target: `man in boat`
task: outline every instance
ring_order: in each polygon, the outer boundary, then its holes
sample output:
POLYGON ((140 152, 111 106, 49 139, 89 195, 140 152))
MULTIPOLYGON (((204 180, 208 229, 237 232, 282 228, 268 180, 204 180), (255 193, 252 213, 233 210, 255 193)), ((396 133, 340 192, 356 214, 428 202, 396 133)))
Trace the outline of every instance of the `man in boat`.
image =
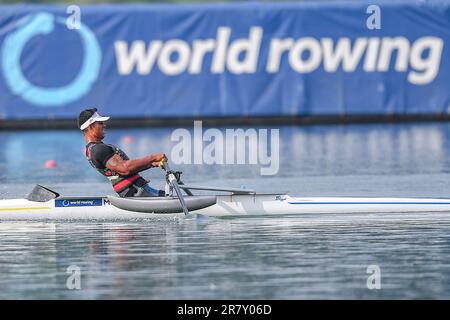
POLYGON ((78 120, 78 125, 84 134, 86 143, 85 154, 88 161, 96 170, 109 179, 112 184, 115 191, 122 197, 138 197, 161 196, 165 195, 164 191, 155 189, 149 186, 147 181, 139 175, 139 172, 146 170, 153 167, 159 167, 162 161, 167 160, 166 154, 162 153, 153 154, 139 159, 132 160, 120 149, 110 144, 103 143, 105 126, 105 122, 111 117, 104 117, 98 114, 97 108, 83 110, 80 114, 78 120))

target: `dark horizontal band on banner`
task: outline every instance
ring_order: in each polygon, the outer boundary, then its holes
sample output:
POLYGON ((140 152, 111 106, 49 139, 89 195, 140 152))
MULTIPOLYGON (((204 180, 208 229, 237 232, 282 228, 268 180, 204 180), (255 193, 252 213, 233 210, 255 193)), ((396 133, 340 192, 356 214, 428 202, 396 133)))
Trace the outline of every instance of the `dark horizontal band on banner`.
MULTIPOLYGON (((292 125, 338 124, 384 123, 421 122, 450 121, 450 114, 401 114, 375 115, 332 115, 310 116, 278 116, 274 117, 270 116, 248 117, 243 116, 229 117, 206 117, 154 118, 150 117, 130 118, 113 118, 108 121, 108 128, 124 128, 157 127, 192 126, 193 121, 201 120, 204 127, 223 126, 255 126, 264 125, 269 126, 292 125)), ((0 130, 43 129, 78 129, 76 119, 22 119, 18 120, 0 120, 0 130)))

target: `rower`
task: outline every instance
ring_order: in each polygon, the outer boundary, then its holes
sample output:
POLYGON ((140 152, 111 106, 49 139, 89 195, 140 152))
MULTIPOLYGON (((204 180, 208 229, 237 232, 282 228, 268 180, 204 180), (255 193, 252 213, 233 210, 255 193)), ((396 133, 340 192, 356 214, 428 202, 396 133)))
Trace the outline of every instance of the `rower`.
POLYGON ((84 133, 86 144, 85 155, 90 164, 101 174, 109 179, 112 184, 115 191, 122 197, 147 197, 164 196, 165 192, 161 190, 157 190, 149 186, 147 181, 139 175, 139 172, 146 170, 153 167, 159 167, 167 158, 164 153, 153 154, 139 159, 132 160, 120 149, 110 144, 103 143, 106 127, 105 122, 111 117, 104 117, 98 114, 97 108, 83 110, 80 114, 78 120, 78 126, 84 133))

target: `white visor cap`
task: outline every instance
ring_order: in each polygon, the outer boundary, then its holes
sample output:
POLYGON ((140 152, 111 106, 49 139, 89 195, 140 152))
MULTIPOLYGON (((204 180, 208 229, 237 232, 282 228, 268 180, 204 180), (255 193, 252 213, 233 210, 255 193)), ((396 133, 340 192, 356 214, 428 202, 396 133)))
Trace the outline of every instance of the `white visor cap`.
POLYGON ((101 122, 106 121, 110 119, 110 117, 104 117, 100 116, 96 111, 88 120, 81 125, 80 130, 84 130, 85 129, 95 122, 101 122))

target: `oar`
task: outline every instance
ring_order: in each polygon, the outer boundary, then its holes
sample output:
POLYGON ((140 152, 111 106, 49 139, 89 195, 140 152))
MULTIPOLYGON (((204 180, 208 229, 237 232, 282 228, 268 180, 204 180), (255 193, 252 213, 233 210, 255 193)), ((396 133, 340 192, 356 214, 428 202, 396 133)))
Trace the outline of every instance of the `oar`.
POLYGON ((178 185, 177 180, 173 173, 169 173, 170 171, 171 171, 166 161, 161 161, 161 165, 160 165, 167 173, 168 171, 168 176, 169 182, 173 187, 174 188, 181 205, 185 214, 186 215, 190 214, 189 213, 181 191, 178 185))

